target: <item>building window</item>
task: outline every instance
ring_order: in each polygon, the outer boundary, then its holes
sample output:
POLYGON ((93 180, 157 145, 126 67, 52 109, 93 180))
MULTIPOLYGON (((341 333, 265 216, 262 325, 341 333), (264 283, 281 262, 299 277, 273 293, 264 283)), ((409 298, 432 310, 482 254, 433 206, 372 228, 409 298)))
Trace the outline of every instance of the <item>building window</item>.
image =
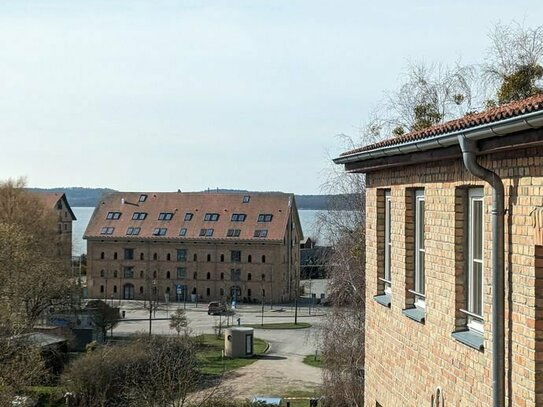
POLYGON ((154 261, 158 260, 158 253, 154 253, 153 256, 153 260, 156 260, 154 261))
POLYGON ((167 221, 171 220, 173 217, 173 213, 165 212, 161 212, 158 217, 158 220, 167 221))
POLYGON ((250 197, 249 195, 245 195, 243 198, 243 201, 241 202, 245 203, 249 203, 250 201, 250 197))
POLYGON ((467 227, 467 265, 467 310, 461 310, 467 315, 468 329, 483 333, 483 255, 484 217, 483 188, 469 189, 468 200, 467 227))
POLYGON ((123 270, 123 274, 124 278, 134 278, 134 267, 128 266, 130 267, 124 267, 123 270))
POLYGON ((264 255, 262 255, 262 259, 261 257, 262 263, 266 263, 266 256, 264 255))
POLYGON ((177 267, 176 272, 177 278, 180 279, 185 279, 186 277, 186 268, 184 267, 177 267))
POLYGON ((241 269, 231 269, 231 281, 240 281, 241 277, 241 269))
POLYGON ((139 235, 140 233, 141 228, 139 227, 128 227, 127 230, 126 234, 129 235, 139 235))
POLYGON ((170 279, 171 278, 171 274, 170 271, 167 271, 166 274, 166 279, 170 279))
POLYGON ((414 220, 415 226, 415 258, 414 285, 415 307, 425 308, 425 233, 424 229, 425 221, 425 199, 424 190, 415 190, 415 216, 414 220))
POLYGON ((232 250, 231 253, 231 262, 241 262, 241 251, 237 250, 232 250))
POLYGON ((261 280, 264 281, 265 281, 266 277, 265 274, 262 274, 261 276, 261 280))
POLYGON ((267 229, 262 229, 260 230, 255 230, 254 235, 254 237, 259 238, 263 238, 267 237, 268 231, 267 229))
POLYGON ((157 277, 157 271, 155 271, 157 270, 153 271, 153 278, 156 279, 157 277))
POLYGON ((231 221, 236 222, 244 222, 246 219, 246 214, 234 213, 231 217, 231 221))
POLYGON ((148 196, 146 195, 148 194, 141 194, 139 198, 139 202, 145 202, 148 196))
POLYGON ((197 272, 194 272, 193 275, 193 279, 196 280, 197 280, 197 272))
POLYGON ((140 254, 140 260, 144 260, 144 254, 142 251, 140 254))
POLYGON ((132 248, 125 248, 124 251, 124 259, 127 260, 133 260, 134 258, 134 249, 132 248))
POLYGON ((227 232, 227 237, 239 237, 240 235, 241 230, 239 229, 228 229, 227 232))
POLYGON ((100 285, 100 293, 104 293, 104 286, 102 285, 100 285))
POLYGON ((166 287, 166 291, 165 291, 168 295, 170 292, 170 287, 168 287, 170 286, 166 287))
POLYGON ((210 294, 210 288, 207 288, 206 290, 206 294, 209 298, 210 294))
POLYGON ((115 261, 118 257, 117 252, 114 252, 113 257, 113 258, 115 261))
POLYGON ((102 270, 100 272, 100 277, 104 278, 103 277, 105 276, 105 272, 106 271, 102 270))
POLYGON ((209 271, 206 275, 206 279, 209 280, 210 280, 211 276, 210 272, 209 271))
POLYGON ((101 252, 100 257, 100 259, 104 259, 105 257, 105 253, 103 252, 101 252))
POLYGON ((199 236, 202 236, 209 237, 213 236, 214 229, 201 229, 200 232, 199 236))
POLYGON ((117 287, 115 284, 113 287, 113 293, 117 293, 117 287))
POLYGON ((153 232, 153 235, 156 236, 162 236, 166 235, 167 231, 167 228, 155 228, 153 232))
POLYGON ((223 280, 224 280, 224 274, 222 271, 220 274, 220 279, 223 280))
POLYGON ((206 213, 204 217, 204 221, 218 221, 219 217, 219 214, 215 213, 206 213))
POLYGON ((143 286, 140 286, 139 293, 142 294, 144 293, 144 289, 143 286))
POLYGON ((392 203, 390 190, 386 190, 385 193, 384 228, 384 271, 383 276, 381 279, 384 284, 384 290, 385 294, 391 294, 391 251, 392 247, 391 236, 391 210, 392 208, 391 203, 392 203))
POLYGON ((271 214, 259 214, 258 217, 257 221, 260 222, 271 222, 273 217, 273 215, 271 214))
POLYGON ((193 213, 186 213, 184 217, 184 221, 191 221, 193 217, 193 213))
POLYGON ((116 220, 120 219, 121 215, 121 212, 117 212, 113 211, 114 212, 108 212, 107 216, 106 217, 107 220, 116 220))
POLYGON ((220 295, 221 297, 224 296, 224 289, 222 288, 220 288, 220 295))
POLYGON ((197 260, 197 256, 196 252, 193 256, 193 261, 196 262, 197 260))
POLYGON ((265 289, 263 287, 262 292, 262 297, 265 297, 266 293, 265 289))
POLYGON ((250 297, 252 296, 252 290, 249 288, 247 291, 247 296, 250 297))
POLYGON ((177 261, 181 262, 185 262, 187 258, 187 250, 185 249, 177 249, 177 261))
POLYGON ((145 212, 134 212, 132 216, 132 220, 145 220, 147 213, 145 212))
POLYGON ((144 277, 144 271, 142 270, 140 270, 140 278, 143 279, 144 277))
POLYGON ((250 263, 252 262, 252 255, 248 255, 247 262, 250 263))
POLYGON ((224 262, 224 254, 221 254, 220 257, 220 262, 224 262))
POLYGON ((252 274, 250 273, 248 273, 247 278, 248 281, 251 281, 252 279, 252 274))
POLYGON ((101 230, 100 234, 103 235, 112 235, 115 229, 114 227, 103 227, 101 230))
POLYGON ((187 229, 185 228, 181 228, 179 234, 179 236, 186 236, 187 232, 187 229))

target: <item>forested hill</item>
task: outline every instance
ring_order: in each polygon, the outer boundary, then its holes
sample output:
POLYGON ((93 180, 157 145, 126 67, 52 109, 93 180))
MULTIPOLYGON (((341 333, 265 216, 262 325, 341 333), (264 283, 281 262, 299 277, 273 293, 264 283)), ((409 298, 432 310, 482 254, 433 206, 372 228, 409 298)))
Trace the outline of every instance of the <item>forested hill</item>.
MULTIPOLYGON (((102 196, 112 192, 117 192, 116 190, 105 188, 62 187, 49 189, 41 188, 29 188, 29 190, 39 192, 58 192, 66 194, 69 204, 73 207, 95 207, 97 203, 102 196)), ((340 195, 295 195, 296 202, 299 209, 303 210, 307 209, 318 210, 324 210, 329 209, 331 202, 334 209, 344 209, 346 210, 353 209, 350 204, 352 200, 340 195)), ((250 191, 224 190, 220 190, 226 192, 248 192, 250 191)))

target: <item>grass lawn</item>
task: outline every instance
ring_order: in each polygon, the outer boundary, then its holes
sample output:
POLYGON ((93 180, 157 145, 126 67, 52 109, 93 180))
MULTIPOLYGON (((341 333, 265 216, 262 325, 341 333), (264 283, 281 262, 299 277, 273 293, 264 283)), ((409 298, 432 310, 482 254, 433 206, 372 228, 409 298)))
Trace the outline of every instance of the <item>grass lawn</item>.
POLYGON ((323 360, 321 355, 317 355, 316 358, 314 354, 312 355, 308 355, 304 358, 303 362, 308 365, 319 368, 323 368, 323 360))
POLYGON ((212 334, 205 334, 197 337, 198 350, 196 355, 201 363, 201 370, 203 373, 215 375, 252 364, 258 359, 258 355, 263 354, 269 344, 258 338, 254 338, 254 350, 255 356, 251 358, 234 358, 226 357, 222 358, 222 351, 224 348, 224 338, 218 338, 212 334))
POLYGON ((304 322, 298 322, 297 324, 291 323, 266 323, 262 325, 260 324, 256 324, 244 325, 242 326, 258 329, 302 329, 309 328, 312 326, 310 323, 304 322))

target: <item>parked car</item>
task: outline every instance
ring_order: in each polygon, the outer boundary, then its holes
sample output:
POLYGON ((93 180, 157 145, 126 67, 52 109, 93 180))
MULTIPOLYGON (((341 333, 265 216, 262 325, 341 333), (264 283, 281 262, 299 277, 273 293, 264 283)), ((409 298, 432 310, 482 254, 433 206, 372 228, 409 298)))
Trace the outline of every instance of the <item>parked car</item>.
POLYGON ((208 315, 220 315, 226 312, 227 308, 225 304, 224 303, 216 302, 210 302, 208 306, 208 315))

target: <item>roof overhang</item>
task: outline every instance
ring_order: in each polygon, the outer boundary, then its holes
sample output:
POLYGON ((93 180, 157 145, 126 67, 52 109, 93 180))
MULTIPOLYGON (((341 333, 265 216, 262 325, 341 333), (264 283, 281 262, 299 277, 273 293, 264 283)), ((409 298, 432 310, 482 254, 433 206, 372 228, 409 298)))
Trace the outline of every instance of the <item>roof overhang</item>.
MULTIPOLYGON (((475 141, 499 138, 516 134, 528 134, 532 131, 543 128, 543 111, 540 110, 498 121, 417 140, 407 141, 399 144, 341 156, 332 160, 337 164, 343 164, 348 172, 368 172, 393 166, 440 160, 460 156, 458 137, 464 137, 475 141), (409 160, 391 159, 399 156, 410 156, 409 160)), ((535 141, 543 142, 543 138, 540 133, 529 139, 533 146, 535 141)))

